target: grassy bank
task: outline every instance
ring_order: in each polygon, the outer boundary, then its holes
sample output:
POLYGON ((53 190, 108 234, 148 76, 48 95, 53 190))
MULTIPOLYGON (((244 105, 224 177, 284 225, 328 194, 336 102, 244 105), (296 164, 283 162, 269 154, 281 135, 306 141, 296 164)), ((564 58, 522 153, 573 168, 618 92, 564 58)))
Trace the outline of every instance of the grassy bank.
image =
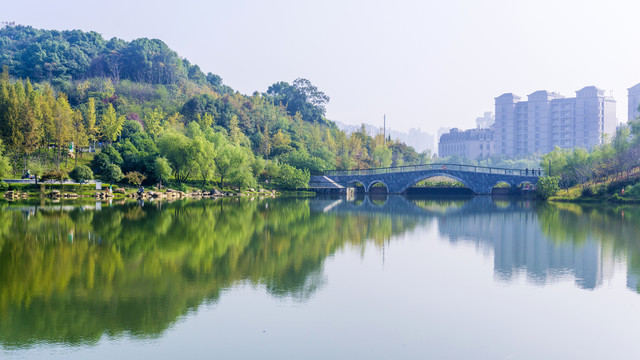
POLYGON ((633 204, 640 203, 640 177, 636 176, 630 177, 606 179, 608 180, 596 183, 592 182, 581 184, 565 189, 559 191, 556 195, 549 198, 549 201, 558 202, 600 203, 602 202, 621 203, 628 203, 633 204))

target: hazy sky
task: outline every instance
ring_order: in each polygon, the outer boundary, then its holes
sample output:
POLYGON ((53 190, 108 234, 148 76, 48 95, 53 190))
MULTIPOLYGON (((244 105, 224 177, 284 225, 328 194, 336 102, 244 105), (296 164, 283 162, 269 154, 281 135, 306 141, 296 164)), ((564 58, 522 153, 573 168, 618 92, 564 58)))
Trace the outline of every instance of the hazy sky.
POLYGON ((0 13, 0 21, 13 21, 38 28, 95 30, 108 39, 115 36, 127 40, 143 37, 158 38, 203 70, 220 75, 226 84, 243 93, 263 92, 275 82, 305 77, 332 98, 326 109, 328 118, 352 124, 364 122, 382 126, 383 113, 387 115, 387 126, 400 130, 418 127, 433 133, 440 127, 474 128, 475 118, 494 108, 494 98, 508 91, 524 97, 537 90, 544 89, 571 96, 583 86, 594 85, 611 92, 617 101, 617 116, 620 121, 627 121, 627 89, 640 81, 640 1, 598 0, 522 0, 372 1, 325 0, 321 1, 132 1, 53 1, 5 0, 0 13))

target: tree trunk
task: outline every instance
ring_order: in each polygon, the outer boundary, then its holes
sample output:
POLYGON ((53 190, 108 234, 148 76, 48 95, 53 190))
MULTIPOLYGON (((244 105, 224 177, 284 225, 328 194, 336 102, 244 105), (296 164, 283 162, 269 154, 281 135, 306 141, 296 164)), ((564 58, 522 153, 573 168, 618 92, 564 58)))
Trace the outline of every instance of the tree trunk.
POLYGON ((56 150, 56 170, 59 170, 60 164, 60 160, 61 152, 59 148, 57 149, 56 150))

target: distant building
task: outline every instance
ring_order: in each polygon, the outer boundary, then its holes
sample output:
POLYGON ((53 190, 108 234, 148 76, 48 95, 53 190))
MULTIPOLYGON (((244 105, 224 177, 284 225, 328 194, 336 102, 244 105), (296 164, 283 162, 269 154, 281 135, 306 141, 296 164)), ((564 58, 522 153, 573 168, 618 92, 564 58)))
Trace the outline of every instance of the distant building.
MULTIPOLYGON (((417 128, 412 128, 407 132, 397 131, 386 127, 386 135, 393 140, 399 140, 412 147, 418 152, 429 152, 433 153, 437 148, 437 144, 434 146, 434 136, 417 128)), ((379 134, 383 134, 383 128, 368 124, 354 125, 346 124, 338 121, 334 121, 339 129, 349 134, 360 130, 363 125, 367 133, 368 134, 374 137, 379 134)))
POLYGON ((493 130, 489 129, 473 129, 462 131, 456 128, 452 128, 449 133, 442 134, 438 146, 438 151, 439 157, 444 157, 456 155, 476 160, 487 158, 494 154, 493 135, 493 130))
POLYGON ((638 110, 640 103, 640 83, 628 89, 628 120, 636 120, 640 114, 638 110))
POLYGON ((491 112, 485 112, 483 116, 484 117, 480 117, 476 118, 476 122, 477 128, 483 129, 487 128, 491 128, 495 121, 495 119, 491 112))
POLYGON ((589 86, 577 91, 575 98, 566 98, 556 93, 541 90, 528 95, 528 101, 520 101, 520 97, 510 93, 503 94, 495 99, 495 122, 494 127, 495 155, 519 156, 537 153, 549 153, 557 146, 563 148, 583 147, 590 148, 602 143, 604 134, 614 134, 616 126, 615 100, 611 97, 605 96, 604 91, 594 86, 589 86))
POLYGON ((440 127, 437 131, 435 139, 435 148, 438 149, 438 153, 436 155, 440 156, 439 151, 439 142, 442 135, 450 132, 451 130, 451 128, 447 127, 440 127))

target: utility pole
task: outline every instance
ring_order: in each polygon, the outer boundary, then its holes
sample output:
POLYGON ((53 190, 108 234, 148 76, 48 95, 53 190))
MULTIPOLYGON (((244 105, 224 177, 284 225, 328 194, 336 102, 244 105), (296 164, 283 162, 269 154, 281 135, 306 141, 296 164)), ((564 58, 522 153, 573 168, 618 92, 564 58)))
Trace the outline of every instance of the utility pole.
POLYGON ((386 114, 384 114, 383 117, 383 138, 384 144, 386 147, 386 114))

